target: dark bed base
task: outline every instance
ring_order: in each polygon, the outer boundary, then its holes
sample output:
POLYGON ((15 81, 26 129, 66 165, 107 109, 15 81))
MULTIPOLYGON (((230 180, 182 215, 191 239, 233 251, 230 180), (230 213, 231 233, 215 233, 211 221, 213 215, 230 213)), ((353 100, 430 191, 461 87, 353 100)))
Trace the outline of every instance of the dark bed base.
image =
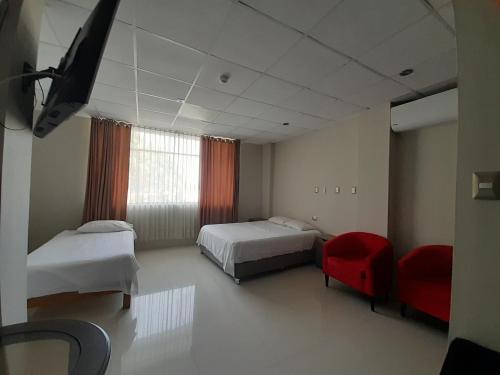
MULTIPOLYGON (((234 275, 233 277, 236 284, 240 284, 240 280, 249 278, 256 275, 289 268, 313 262, 314 257, 314 253, 312 249, 304 250, 288 254, 276 256, 259 260, 240 263, 235 263, 234 268, 234 275)), ((209 259, 222 268, 222 264, 216 259, 210 251, 203 246, 199 245, 202 254, 206 255, 209 259)))

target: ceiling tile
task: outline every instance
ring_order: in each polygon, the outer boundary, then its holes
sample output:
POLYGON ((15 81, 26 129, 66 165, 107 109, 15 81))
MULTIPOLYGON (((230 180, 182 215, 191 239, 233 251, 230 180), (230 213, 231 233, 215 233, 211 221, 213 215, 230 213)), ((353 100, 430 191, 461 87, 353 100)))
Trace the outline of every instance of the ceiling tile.
POLYGON ((97 99, 93 99, 92 102, 95 106, 101 116, 119 121, 123 121, 131 123, 137 123, 137 114, 135 108, 125 105, 114 103, 108 101, 97 99))
POLYGON ((283 104, 283 106, 297 111, 306 113, 320 117, 331 119, 335 119, 340 118, 348 114, 361 110, 360 108, 320 94, 304 88, 302 91, 288 99, 283 104))
MULTIPOLYGON (((116 14, 116 18, 120 20, 131 24, 133 21, 135 9, 135 0, 120 0, 120 4, 116 14)), ((68 2, 90 10, 93 10, 97 4, 99 0, 64 0, 68 2)))
POLYGON ((198 106, 185 103, 181 108, 180 115, 187 118, 204 121, 209 122, 214 121, 219 114, 219 112, 214 111, 198 106))
POLYGON ((306 1, 300 0, 246 0, 245 2, 253 7, 270 16, 290 26, 302 31, 306 31, 319 22, 322 17, 330 10, 341 1, 339 0, 310 0, 306 1))
MULTIPOLYGON (((70 46, 78 30, 85 22, 90 14, 89 10, 68 3, 52 0, 47 2, 46 7, 46 13, 50 24, 57 38, 62 45, 67 48, 70 46)), ((115 21, 112 26, 111 30, 104 53, 104 57, 133 66, 133 36, 131 26, 120 21, 115 21)))
POLYGON ((349 0, 341 3, 309 33, 324 43, 350 56, 356 57, 371 49, 395 33, 414 22, 422 17, 430 11, 421 1, 413 0, 379 0, 375 1, 357 0, 349 0))
POLYGON ((198 120, 185 118, 181 116, 178 116, 172 126, 172 129, 192 134, 203 134, 203 130, 207 124, 203 122, 198 120))
POLYGON ((349 102, 365 107, 372 107, 378 104, 387 103, 410 92, 407 88, 391 80, 387 79, 366 88, 355 94, 351 95, 346 98, 349 102))
POLYGON ((205 61, 201 69, 200 74, 196 83, 199 86, 224 92, 235 95, 239 95, 247 88, 258 78, 260 74, 256 72, 238 65, 210 56, 205 61), (223 74, 230 74, 229 82, 223 83, 218 78, 223 74))
POLYGON ((353 93, 358 91, 362 88, 373 84, 382 81, 384 77, 365 68, 355 62, 351 62, 327 76, 320 79, 312 85, 313 88, 328 95, 339 98, 343 98, 353 93))
POLYGON ((119 21, 115 21, 110 32, 106 47, 103 56, 110 59, 129 65, 134 65, 133 42, 133 30, 131 26, 119 21))
POLYGON ((59 41, 58 41, 56 36, 51 27, 46 14, 44 12, 42 19, 40 33, 40 41, 56 45, 59 45, 59 41))
POLYGON ((408 68, 412 68, 422 62, 439 54, 449 50, 456 46, 455 38, 432 14, 422 20, 406 29, 385 42, 372 51, 362 56, 360 60, 372 68, 389 76, 397 74, 403 70, 408 68))
POLYGON ((234 4, 223 28, 219 38, 212 51, 215 55, 228 60, 259 71, 263 71, 273 64, 281 56, 300 38, 300 34, 273 21, 265 16, 257 13, 249 8, 238 4, 234 4))
POLYGON ((258 119, 254 119, 244 126, 247 128, 252 129, 260 131, 265 131, 270 132, 277 127, 281 126, 283 126, 276 123, 258 119))
POLYGON ((236 97, 231 95, 207 89, 200 87, 194 87, 186 100, 188 103, 204 107, 210 109, 221 111, 225 109, 236 97))
POLYGON ((233 127, 225 125, 217 124, 207 124, 204 129, 204 133, 208 135, 223 137, 231 137, 232 133, 233 127))
POLYGON ((202 64, 204 58, 204 54, 198 52, 154 35, 150 33, 138 30, 137 33, 137 63, 139 68, 163 75, 164 76, 184 81, 189 83, 193 82, 202 64))
POLYGON ((454 29, 455 29, 455 24, 454 9, 453 4, 454 3, 450 2, 438 9, 438 12, 443 18, 447 23, 448 25, 454 29))
POLYGON ((231 134, 236 137, 245 138, 254 136, 258 134, 259 132, 256 130, 246 128, 242 127, 234 127, 231 134))
POLYGON ((251 119, 252 118, 223 112, 219 114, 219 116, 213 121, 220 124, 234 126, 234 127, 238 127, 246 125, 251 119))
POLYGON ((140 110, 139 117, 140 125, 144 126, 148 126, 158 128, 166 129, 170 128, 171 124, 175 117, 175 115, 168 114, 150 111, 144 110, 140 110))
POLYGON ((62 56, 63 57, 65 52, 63 48, 41 42, 38 47, 37 64, 37 69, 42 70, 48 68, 49 66, 53 67, 57 67, 62 56))
POLYGON ((254 101, 242 98, 237 98, 225 111, 227 112, 244 116, 255 117, 267 110, 271 109, 272 106, 263 103, 259 103, 254 101))
POLYGON ((322 118, 317 117, 304 114, 302 114, 293 121, 293 124, 298 126, 302 128, 314 129, 318 129, 322 128, 327 125, 330 121, 322 118))
POLYGON ((61 2, 61 1, 50 0, 46 2, 46 13, 49 25, 50 23, 57 39, 65 47, 69 47, 79 28, 83 25, 90 14, 90 11, 70 4, 61 2))
POLYGON ((263 74, 259 79, 254 82, 241 96, 246 98, 271 104, 275 104, 283 102, 287 98, 298 92, 301 88, 298 86, 263 74))
POLYGON ((396 74, 393 78, 417 91, 422 90, 440 83, 447 83, 457 78, 457 52, 455 48, 446 52, 428 60, 414 67, 414 72, 410 75, 402 77, 396 74))
POLYGON ((258 115, 258 118, 268 121, 270 121, 278 123, 282 123, 286 122, 294 124, 294 120, 298 118, 300 115, 299 113, 294 111, 278 107, 273 107, 269 109, 258 115))
POLYGON ((277 77, 309 87, 312 83, 322 78, 329 73, 348 62, 348 59, 332 51, 309 38, 304 38, 294 46, 275 64, 268 70, 268 73, 277 77))
POLYGON ((101 62, 96 79, 97 82, 122 88, 135 91, 135 76, 133 68, 107 59, 102 59, 101 62))
POLYGON ((155 33, 168 38, 185 45, 199 49, 203 51, 208 51, 214 42, 230 8, 231 4, 231 0, 141 0, 140 5, 137 10, 137 25, 141 28, 155 33))
POLYGON ((137 74, 138 74, 138 92, 173 100, 184 99, 188 92, 190 86, 182 82, 138 70, 137 74))
POLYGON ((92 91, 91 98, 115 103, 129 106, 135 110, 136 106, 135 92, 129 91, 99 83, 95 83, 92 91))
POLYGON ((178 110, 180 109, 181 103, 179 102, 142 94, 138 94, 138 101, 139 109, 165 113, 172 114, 177 114, 178 110))

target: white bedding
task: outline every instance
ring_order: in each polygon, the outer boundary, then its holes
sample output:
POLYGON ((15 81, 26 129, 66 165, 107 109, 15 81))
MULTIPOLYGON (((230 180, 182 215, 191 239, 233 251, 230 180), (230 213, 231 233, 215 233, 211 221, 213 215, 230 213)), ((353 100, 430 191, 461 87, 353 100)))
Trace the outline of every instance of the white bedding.
POLYGON ((276 224, 266 220, 262 221, 239 223, 207 225, 201 228, 197 241, 197 244, 205 247, 222 265, 225 272, 234 276, 234 264, 251 261, 287 254, 312 248, 315 238, 320 233, 315 230, 301 231, 276 224))
POLYGON ((137 280, 136 273, 139 267, 134 254, 134 231, 129 231, 106 233, 79 233, 75 231, 63 231, 33 252, 28 255, 27 265, 28 269, 28 298, 37 297, 52 294, 77 291, 82 293, 115 290, 130 294, 137 292, 137 280))

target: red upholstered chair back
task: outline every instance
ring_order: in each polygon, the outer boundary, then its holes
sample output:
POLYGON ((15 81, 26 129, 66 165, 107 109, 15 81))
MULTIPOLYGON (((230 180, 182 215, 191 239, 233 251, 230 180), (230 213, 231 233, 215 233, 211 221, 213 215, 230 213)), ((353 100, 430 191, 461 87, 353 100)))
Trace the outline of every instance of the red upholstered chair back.
POLYGON ((431 278, 447 279, 451 280, 452 272, 453 247, 448 245, 427 245, 415 249, 406 255, 399 261, 400 267, 407 268, 406 263, 410 266, 408 270, 409 272, 409 276, 415 275, 419 278, 431 278))
POLYGON ((368 256, 385 248, 391 246, 388 240, 381 236, 372 233, 362 232, 349 232, 336 237, 334 240, 335 247, 342 248, 339 255, 352 256, 368 256))

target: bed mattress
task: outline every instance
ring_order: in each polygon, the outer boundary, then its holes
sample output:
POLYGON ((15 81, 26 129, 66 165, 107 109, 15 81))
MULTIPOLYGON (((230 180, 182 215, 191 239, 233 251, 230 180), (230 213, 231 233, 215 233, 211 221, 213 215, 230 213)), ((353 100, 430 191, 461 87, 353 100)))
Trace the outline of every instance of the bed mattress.
POLYGON ((314 241, 319 232, 315 230, 301 231, 280 225, 267 221, 257 221, 253 222, 207 225, 201 228, 197 241, 197 244, 206 248, 222 265, 223 270, 234 277, 234 264, 269 258, 275 256, 284 255, 313 248, 314 241))
POLYGON ((32 298, 52 294, 77 291, 82 293, 115 290, 130 294, 137 292, 137 280, 136 273, 139 267, 134 254, 134 232, 129 231, 106 233, 80 233, 76 231, 63 231, 33 252, 28 255, 27 263, 28 273, 28 298, 32 298))

